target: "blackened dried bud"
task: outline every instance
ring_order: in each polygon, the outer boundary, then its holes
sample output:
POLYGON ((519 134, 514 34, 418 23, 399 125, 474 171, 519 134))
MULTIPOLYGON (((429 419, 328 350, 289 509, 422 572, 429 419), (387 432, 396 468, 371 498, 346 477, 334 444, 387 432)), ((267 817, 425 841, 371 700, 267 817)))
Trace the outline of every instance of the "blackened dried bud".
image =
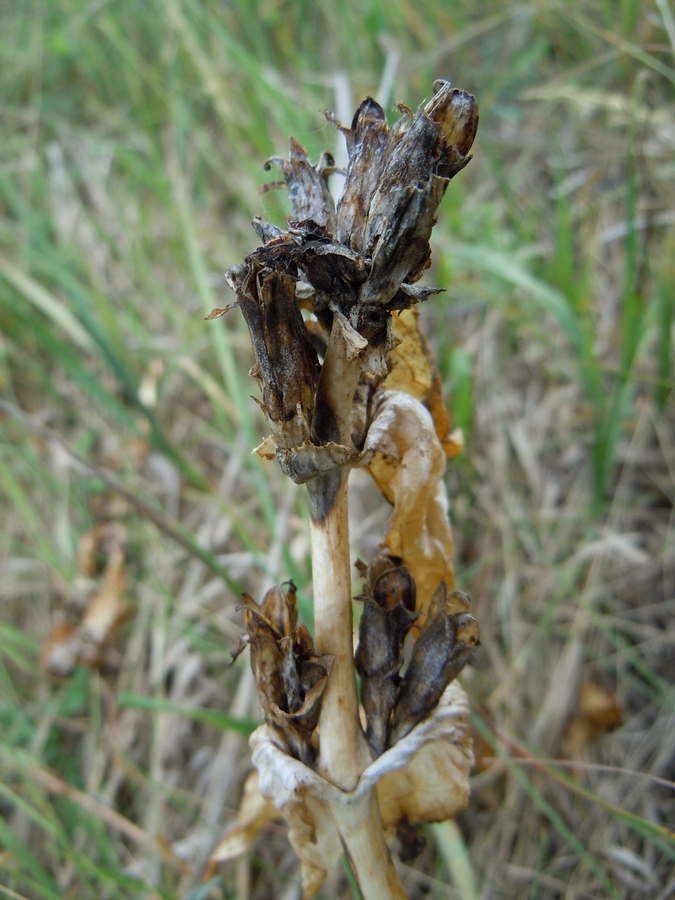
POLYGON ((478 117, 476 99, 465 92, 454 89, 445 81, 430 103, 415 113, 410 126, 399 139, 391 142, 389 156, 370 206, 364 253, 372 258, 372 271, 361 291, 361 300, 387 304, 393 299, 403 282, 416 282, 430 262, 429 240, 436 217, 436 211, 451 177, 469 162, 468 154, 476 132, 478 117))
POLYGON ((446 584, 442 581, 433 596, 422 629, 413 649, 410 663, 401 683, 398 699, 393 713, 390 740, 392 745, 402 738, 419 722, 432 712, 446 688, 459 674, 480 644, 478 622, 466 612, 448 613, 447 609, 468 608, 468 598, 459 592, 448 593, 446 584))
POLYGON ((396 701, 400 670, 403 663, 403 647, 406 636, 415 620, 415 584, 406 567, 400 566, 382 572, 371 587, 361 598, 365 602, 359 629, 359 643, 355 657, 357 670, 361 677, 361 696, 367 722, 366 735, 375 758, 387 748, 391 714, 396 701))
POLYGON ((287 751, 308 765, 314 763, 316 750, 313 741, 313 734, 319 719, 322 695, 332 668, 333 656, 317 656, 308 629, 303 625, 297 626, 297 605, 295 587, 291 581, 283 585, 276 585, 267 591, 260 606, 247 594, 243 595, 247 635, 233 656, 238 655, 247 643, 251 648, 251 664, 265 719, 287 751))
POLYGON ((228 281, 238 295, 238 301, 249 330, 256 360, 254 372, 260 383, 263 397, 262 404, 271 426, 275 443, 279 450, 291 449, 311 439, 316 384, 318 377, 318 361, 316 352, 308 338, 295 293, 295 280, 291 277, 264 267, 252 255, 246 259, 247 265, 233 267, 227 274, 228 281))
MULTIPOLYGON (((264 165, 268 171, 273 163, 282 173, 289 191, 292 208, 292 218, 299 221, 310 219, 327 228, 333 234, 337 233, 334 201, 328 187, 328 177, 334 170, 334 161, 330 154, 324 152, 315 167, 311 164, 306 151, 293 137, 290 142, 290 151, 289 158, 273 157, 264 165)), ((284 183, 273 183, 262 187, 262 193, 284 186, 284 183)))
POLYGON ((398 566, 384 571, 378 576, 373 585, 373 596, 378 605, 384 609, 394 609, 399 603, 409 611, 415 613, 416 597, 416 589, 415 582, 405 566, 398 566))
POLYGON ((394 557, 382 552, 374 556, 369 564, 365 564, 362 560, 357 559, 355 565, 361 575, 364 579, 371 593, 375 584, 381 575, 390 570, 398 568, 402 562, 400 557, 394 557))
POLYGON ((349 247, 334 241, 332 235, 324 228, 311 220, 299 221, 290 220, 289 225, 289 234, 297 243, 290 256, 305 274, 308 282, 318 291, 330 295, 336 295, 340 301, 355 301, 358 293, 358 286, 364 282, 367 276, 367 271, 365 263, 361 256, 349 247))

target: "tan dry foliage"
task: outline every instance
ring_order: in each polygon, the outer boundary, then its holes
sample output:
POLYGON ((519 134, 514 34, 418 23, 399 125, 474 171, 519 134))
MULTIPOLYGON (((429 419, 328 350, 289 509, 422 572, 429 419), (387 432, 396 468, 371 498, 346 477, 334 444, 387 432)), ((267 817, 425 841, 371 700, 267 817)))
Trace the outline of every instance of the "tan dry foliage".
POLYGON ((468 775, 473 762, 466 695, 454 682, 447 689, 433 713, 393 747, 367 767, 355 789, 349 793, 343 792, 279 748, 267 726, 262 726, 250 737, 254 763, 259 771, 259 783, 249 776, 237 824, 225 835, 212 857, 213 862, 230 859, 250 848, 260 830, 274 816, 264 797, 282 813, 290 828, 289 838, 301 861, 304 898, 312 898, 343 851, 331 810, 333 804, 352 805, 375 787, 384 828, 393 830, 404 817, 410 822, 442 821, 453 816, 467 805, 469 790, 468 775))
POLYGON ((406 392, 424 404, 432 416, 436 433, 448 459, 452 459, 461 453, 464 445, 461 429, 452 429, 450 416, 442 397, 442 381, 429 343, 419 326, 419 310, 413 307, 392 315, 392 333, 399 342, 390 353, 387 359, 389 372, 383 384, 384 389, 406 392))

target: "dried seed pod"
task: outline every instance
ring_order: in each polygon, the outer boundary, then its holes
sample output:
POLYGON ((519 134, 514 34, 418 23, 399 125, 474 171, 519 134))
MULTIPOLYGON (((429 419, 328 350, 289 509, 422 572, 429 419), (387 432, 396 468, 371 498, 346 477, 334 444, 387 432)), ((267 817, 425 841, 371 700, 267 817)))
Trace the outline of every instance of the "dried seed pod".
POLYGON ((280 645, 284 651, 281 673, 283 696, 283 706, 271 706, 266 712, 266 719, 274 723, 283 734, 289 753, 308 765, 312 765, 316 755, 316 749, 312 741, 313 733, 318 723, 321 709, 321 698, 332 669, 333 657, 326 655, 320 657, 316 655, 312 639, 306 626, 301 625, 287 637, 281 640, 280 645))
POLYGON ((350 129, 342 128, 331 115, 327 116, 345 135, 349 157, 347 172, 343 193, 338 205, 337 216, 338 237, 341 242, 361 253, 365 248, 365 237, 371 201, 377 189, 381 172, 387 158, 389 146, 389 131, 384 111, 380 105, 368 96, 361 104, 355 114, 350 129))
POLYGON ((366 735, 375 758, 386 749, 391 716, 396 700, 400 669, 403 663, 403 646, 405 638, 415 619, 415 584, 406 568, 400 566, 386 570, 376 578, 371 590, 362 596, 364 607, 359 630, 359 643, 356 654, 356 666, 361 678, 361 697, 367 721, 366 735))
POLYGON ((393 714, 390 741, 392 745, 402 738, 419 722, 428 716, 436 706, 444 691, 464 667, 480 643, 478 622, 465 611, 449 613, 447 609, 469 609, 469 598, 459 591, 448 595, 446 583, 441 582, 433 596, 419 637, 414 647, 410 663, 402 681, 393 714))
POLYGON ((297 590, 293 580, 274 585, 265 593, 260 608, 261 613, 266 617, 281 637, 288 636, 296 628, 298 619, 297 590))

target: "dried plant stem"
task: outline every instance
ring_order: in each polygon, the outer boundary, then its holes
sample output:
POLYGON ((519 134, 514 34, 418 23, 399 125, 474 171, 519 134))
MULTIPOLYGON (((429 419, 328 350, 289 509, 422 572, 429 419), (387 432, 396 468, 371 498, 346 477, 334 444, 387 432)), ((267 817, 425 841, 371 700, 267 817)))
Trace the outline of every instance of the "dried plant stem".
MULTIPOLYGON (((326 495, 333 498, 331 508, 321 521, 311 517, 311 523, 316 647, 319 652, 334 655, 335 663, 323 699, 320 722, 320 773, 343 791, 353 791, 366 764, 370 759, 359 720, 353 648, 352 597, 348 529, 347 470, 341 473, 338 485, 329 477, 316 479, 308 485, 311 508, 324 508, 326 495)), ((335 804, 331 810, 363 895, 368 900, 383 898, 405 899, 406 895, 390 856, 385 839, 375 795, 374 790, 352 804, 335 804)))
MULTIPOLYGON (((311 520, 311 543, 313 567, 315 642, 318 653, 334 655, 335 659, 330 679, 323 696, 320 724, 320 768, 324 777, 343 790, 350 791, 355 787, 363 769, 363 739, 360 726, 353 654, 352 598, 347 507, 347 481, 346 473, 340 479, 332 506, 323 521, 311 520)), ((310 494, 325 488, 332 493, 336 487, 322 477, 309 484, 310 494)))
POLYGON ((365 900, 407 900, 407 896, 390 856, 384 835, 376 796, 373 790, 353 804, 333 807, 333 815, 352 868, 357 878, 361 892, 365 900))

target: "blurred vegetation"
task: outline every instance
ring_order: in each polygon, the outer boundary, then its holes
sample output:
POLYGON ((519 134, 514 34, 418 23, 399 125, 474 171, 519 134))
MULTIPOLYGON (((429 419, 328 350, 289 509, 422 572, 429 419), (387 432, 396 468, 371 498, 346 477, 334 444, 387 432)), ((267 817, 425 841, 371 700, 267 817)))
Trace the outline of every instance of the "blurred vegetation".
MULTIPOLYGON (((232 817, 247 764, 246 747, 233 737, 248 730, 256 709, 242 700, 245 666, 226 667, 240 624, 234 608, 241 588, 256 592, 266 579, 294 578, 311 621, 310 574, 303 494, 248 452, 267 432, 251 394, 249 338, 236 311, 209 323, 203 316, 230 301, 221 273, 256 245, 251 216, 285 221, 283 193, 258 195, 266 157, 284 152, 291 134, 313 154, 344 151, 320 110, 331 108, 345 121, 367 92, 394 114, 396 102, 416 107, 440 76, 477 95, 482 119, 471 165, 454 181, 441 208, 428 282, 448 289, 424 311, 456 424, 464 428, 467 450, 450 472, 460 582, 475 598, 485 646, 466 682, 476 707, 477 773, 472 805, 456 826, 428 830, 429 848, 408 876, 411 897, 670 897, 674 888, 672 704, 675 551, 671 517, 675 494, 673 337, 675 278, 675 21, 669 0, 541 0, 519 3, 449 0, 338 0, 331 4, 268 0, 31 1, 0 6, 0 563, 0 894, 35 898, 296 896, 298 875, 279 831, 249 864, 208 873, 204 860, 232 817), (124 599, 131 611, 104 664, 50 678, 40 655, 50 633, 79 621, 105 576, 105 551, 83 551, 83 538, 113 522, 125 529, 124 599), (615 732, 584 715, 578 686, 593 682, 604 693, 615 732), (208 804, 223 759, 234 774, 216 812, 208 804)), ((351 896, 344 877, 334 896, 351 896)))

